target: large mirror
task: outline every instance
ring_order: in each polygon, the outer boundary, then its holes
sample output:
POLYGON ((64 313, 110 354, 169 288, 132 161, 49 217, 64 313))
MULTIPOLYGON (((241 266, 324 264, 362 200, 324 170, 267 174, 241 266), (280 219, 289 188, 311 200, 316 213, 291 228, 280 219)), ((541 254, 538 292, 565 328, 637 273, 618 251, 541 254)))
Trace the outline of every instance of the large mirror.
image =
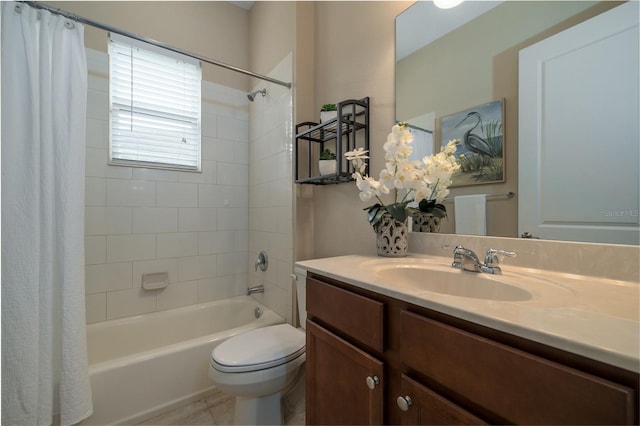
MULTIPOLYGON (((503 128, 505 173, 504 181, 487 184, 482 183, 454 186, 446 202, 448 218, 442 221, 440 233, 455 233, 455 213, 453 196, 486 193, 487 236, 519 237, 518 220, 518 119, 519 85, 518 76, 519 52, 526 48, 624 3, 607 1, 598 2, 576 1, 466 1, 453 9, 439 9, 430 1, 419 1, 396 17, 396 120, 409 122, 428 135, 429 141, 437 151, 440 145, 442 119, 497 100, 503 100, 504 114, 503 128), (516 193, 516 197, 508 198, 507 193, 516 193)), ((561 236, 545 236, 550 239, 566 239, 561 236)), ((604 150, 602 145, 588 149, 604 150)), ((623 244, 633 244, 634 238, 623 244)))

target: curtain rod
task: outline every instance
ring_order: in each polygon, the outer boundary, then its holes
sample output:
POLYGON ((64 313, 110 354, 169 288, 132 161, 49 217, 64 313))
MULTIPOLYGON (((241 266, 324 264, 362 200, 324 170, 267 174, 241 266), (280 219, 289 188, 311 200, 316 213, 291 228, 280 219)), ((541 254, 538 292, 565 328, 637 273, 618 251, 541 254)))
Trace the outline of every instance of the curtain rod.
POLYGON ((24 3, 39 9, 43 9, 55 14, 60 15, 72 20, 106 31, 115 33, 144 42, 148 44, 194 58, 204 62, 253 77, 286 87, 291 88, 292 84, 263 75, 239 68, 222 62, 216 61, 188 51, 132 33, 76 15, 72 13, 41 3, 32 1, 21 1, 24 3))

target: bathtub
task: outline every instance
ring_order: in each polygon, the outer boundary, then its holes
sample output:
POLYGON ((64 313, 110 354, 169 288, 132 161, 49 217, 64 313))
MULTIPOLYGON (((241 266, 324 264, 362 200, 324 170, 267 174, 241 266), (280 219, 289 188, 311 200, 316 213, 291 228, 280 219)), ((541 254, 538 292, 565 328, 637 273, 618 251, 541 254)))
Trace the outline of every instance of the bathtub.
POLYGON ((211 352, 219 343, 232 336, 248 330, 284 322, 283 318, 250 297, 243 296, 205 303, 132 317, 113 320, 87 325, 89 371, 94 410, 94 414, 80 424, 87 425, 130 424, 142 421, 203 396, 214 387, 207 375, 211 352), (259 319, 254 315, 257 307, 261 312, 259 319))

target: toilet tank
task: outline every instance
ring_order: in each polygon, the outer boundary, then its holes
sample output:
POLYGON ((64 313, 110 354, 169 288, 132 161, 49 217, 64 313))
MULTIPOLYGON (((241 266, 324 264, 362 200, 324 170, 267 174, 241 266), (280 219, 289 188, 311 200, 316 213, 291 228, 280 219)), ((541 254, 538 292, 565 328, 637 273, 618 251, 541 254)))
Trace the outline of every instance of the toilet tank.
POLYGON ((294 270, 296 277, 296 285, 297 303, 300 323, 300 327, 305 328, 306 324, 306 270, 295 267, 294 270))

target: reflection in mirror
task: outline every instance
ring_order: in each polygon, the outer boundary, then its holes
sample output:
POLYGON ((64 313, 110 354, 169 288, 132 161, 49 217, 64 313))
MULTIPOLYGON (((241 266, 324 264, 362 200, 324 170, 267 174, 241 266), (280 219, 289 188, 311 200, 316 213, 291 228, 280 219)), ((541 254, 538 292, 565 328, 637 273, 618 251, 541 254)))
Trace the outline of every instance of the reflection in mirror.
MULTIPOLYGON (((436 9, 430 1, 419 1, 396 17, 396 120, 408 121, 426 114, 432 114, 434 121, 433 133, 434 151, 440 150, 440 124, 443 117, 500 99, 504 99, 505 114, 504 120, 505 181, 501 183, 453 187, 447 203, 448 218, 441 223, 441 233, 455 233, 455 212, 453 197, 460 195, 480 194, 495 195, 518 191, 518 63, 520 50, 613 8, 625 2, 555 1, 551 2, 523 1, 485 2, 470 1, 448 10, 436 9), (435 30, 439 32, 428 34, 419 46, 406 44, 403 40, 418 40, 417 34, 435 30), (480 5, 485 6, 485 10, 469 10, 480 5)), ((518 195, 513 199, 497 196, 488 197, 486 202, 487 236, 518 237, 518 195)), ((545 236, 552 239, 563 239, 563 237, 545 236)))

